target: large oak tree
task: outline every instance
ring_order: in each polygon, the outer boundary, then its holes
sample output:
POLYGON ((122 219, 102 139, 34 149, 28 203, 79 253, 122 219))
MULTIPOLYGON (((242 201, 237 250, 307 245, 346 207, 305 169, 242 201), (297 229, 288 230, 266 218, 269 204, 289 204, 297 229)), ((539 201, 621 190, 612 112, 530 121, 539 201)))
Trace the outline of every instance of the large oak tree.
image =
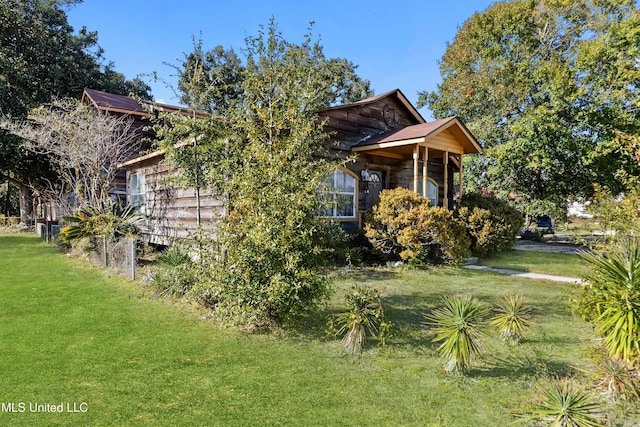
MULTIPOLYGON (((54 98, 72 97, 79 98, 84 88, 89 87, 114 93, 127 95, 131 93, 146 99, 150 99, 150 88, 140 79, 127 80, 123 75, 115 71, 113 64, 105 61, 104 53, 97 43, 97 33, 88 31, 83 27, 77 34, 67 21, 65 9, 80 2, 79 0, 0 0, 0 95, 0 114, 16 119, 25 119, 31 109, 49 102, 54 98)), ((19 139, 0 130, 0 175, 20 188, 21 222, 27 222, 32 191, 46 185, 56 177, 45 157, 34 154, 22 148, 19 139)))
POLYGON ((485 187, 502 193, 520 196, 528 213, 539 214, 546 210, 562 207, 569 196, 590 196, 595 182, 605 185, 615 193, 625 189, 625 176, 637 175, 640 169, 623 147, 631 146, 640 129, 639 80, 640 16, 634 0, 515 0, 497 2, 482 13, 476 13, 463 24, 441 61, 442 82, 434 93, 421 92, 419 104, 428 106, 438 118, 455 114, 461 117, 483 146, 486 154, 470 159, 467 169, 471 176, 470 187, 485 187))

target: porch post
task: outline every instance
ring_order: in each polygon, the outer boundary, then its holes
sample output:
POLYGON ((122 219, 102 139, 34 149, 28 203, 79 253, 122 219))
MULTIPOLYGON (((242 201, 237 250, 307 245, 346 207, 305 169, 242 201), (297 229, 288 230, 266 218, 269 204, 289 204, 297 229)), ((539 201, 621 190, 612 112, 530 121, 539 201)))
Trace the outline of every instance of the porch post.
POLYGON ((448 168, 449 152, 445 150, 443 159, 444 171, 444 186, 443 203, 443 207, 448 210, 448 168))
POLYGON ((464 156, 461 152, 459 162, 460 162, 459 171, 459 195, 461 198, 464 193, 463 184, 463 156, 464 156))
POLYGON ((427 178, 428 174, 428 147, 424 146, 424 152, 423 165, 422 172, 423 180, 422 179, 423 196, 425 198, 427 198, 427 182, 428 182, 427 178))
POLYGON ((414 186, 413 190, 417 193, 418 193, 418 188, 419 182, 418 184, 419 164, 419 146, 417 143, 414 147, 413 154, 413 180, 414 186))

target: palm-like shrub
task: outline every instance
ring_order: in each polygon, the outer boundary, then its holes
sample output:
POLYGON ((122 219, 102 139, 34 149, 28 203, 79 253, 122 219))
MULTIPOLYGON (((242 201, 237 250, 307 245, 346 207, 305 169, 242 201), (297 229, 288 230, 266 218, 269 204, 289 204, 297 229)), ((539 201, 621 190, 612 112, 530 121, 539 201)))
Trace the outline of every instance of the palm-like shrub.
MULTIPOLYGON (((384 310, 380 298, 379 292, 375 289, 358 286, 354 286, 352 292, 347 294, 345 298, 349 306, 349 311, 336 316, 336 321, 338 324, 338 328, 335 334, 340 335, 344 334, 342 341, 343 346, 349 353, 357 353, 361 352, 367 333, 373 337, 377 337, 383 345, 384 339, 390 325, 384 320, 384 310)), ((333 325, 330 320, 330 329, 333 329, 333 325)))
POLYGON ((594 322, 598 335, 602 336, 604 345, 609 357, 623 360, 630 364, 637 365, 640 357, 640 245, 636 239, 630 239, 617 243, 607 254, 589 253, 582 253, 582 258, 591 266, 592 270, 587 278, 587 284, 573 306, 588 320, 594 322))
POLYGON ((622 397, 626 399, 635 399, 640 398, 640 387, 638 374, 638 370, 630 367, 623 360, 607 358, 602 362, 596 371, 602 378, 598 385, 605 394, 613 400, 617 400, 622 397))
POLYGON ((524 297, 518 293, 504 296, 496 308, 497 314, 492 318, 490 323, 499 328, 501 339, 508 342, 517 344, 523 337, 526 331, 530 326, 530 319, 531 307, 524 302, 524 297))
POLYGON ((145 216, 137 213, 137 206, 133 205, 129 205, 123 208, 116 202, 108 200, 94 206, 86 206, 78 210, 74 215, 70 216, 64 217, 64 221, 71 224, 62 228, 60 234, 60 239, 64 242, 69 243, 87 238, 103 237, 113 241, 117 241, 126 236, 134 236, 140 234, 143 230, 145 226, 145 216))
POLYGON ((483 303, 468 296, 457 296, 453 297, 443 297, 443 306, 434 310, 431 314, 425 316, 428 325, 432 326, 435 333, 434 342, 442 342, 438 348, 441 357, 445 358, 445 368, 447 372, 459 371, 464 372, 470 370, 482 351, 484 346, 481 340, 482 334, 481 329, 489 312, 489 308, 483 303))
POLYGON ((547 425, 559 427, 590 427, 605 426, 603 418, 599 413, 602 406, 582 387, 576 386, 570 379, 565 378, 560 380, 543 380, 536 385, 537 394, 531 407, 526 410, 527 415, 523 420, 537 420, 547 425))

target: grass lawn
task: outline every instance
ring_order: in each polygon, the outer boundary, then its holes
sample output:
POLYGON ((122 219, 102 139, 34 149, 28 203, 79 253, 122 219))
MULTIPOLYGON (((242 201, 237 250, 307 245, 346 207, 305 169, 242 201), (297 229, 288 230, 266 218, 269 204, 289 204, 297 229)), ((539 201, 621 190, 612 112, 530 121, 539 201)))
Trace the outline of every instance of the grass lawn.
POLYGON ((582 261, 578 255, 570 254, 563 254, 534 251, 530 251, 513 250, 511 251, 494 257, 484 258, 480 258, 478 264, 494 268, 505 268, 529 272, 581 278, 587 273, 588 269, 587 265, 582 261))
POLYGON ((81 265, 33 237, 24 235, 0 235, 0 340, 1 402, 25 405, 25 412, 0 412, 0 425, 110 425, 145 426, 212 425, 361 426, 365 425, 464 426, 503 426, 515 420, 509 413, 527 401, 535 373, 541 370, 562 376, 574 366, 586 367, 591 341, 590 326, 571 316, 565 306, 567 286, 459 269, 436 269, 429 271, 362 270, 338 278, 338 290, 329 306, 294 331, 263 335, 221 328, 187 310, 145 295, 142 287, 81 265), (520 291, 534 307, 536 326, 526 343, 510 351, 491 339, 488 343, 497 358, 482 363, 467 377, 445 375, 421 316, 438 305, 443 293, 471 293, 490 303, 502 293, 520 291), (342 295, 353 283, 363 283, 380 289, 389 319, 395 324, 395 333, 385 348, 370 347, 358 358, 341 353, 339 341, 323 334, 325 316, 342 308, 342 295), (87 412, 30 413, 30 404, 62 405, 87 412))

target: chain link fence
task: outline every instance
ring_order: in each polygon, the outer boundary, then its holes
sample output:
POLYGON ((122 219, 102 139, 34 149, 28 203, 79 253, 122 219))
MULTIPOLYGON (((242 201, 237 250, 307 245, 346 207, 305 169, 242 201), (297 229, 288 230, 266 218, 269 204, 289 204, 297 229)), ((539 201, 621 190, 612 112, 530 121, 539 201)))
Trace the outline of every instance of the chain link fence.
POLYGON ((95 260, 99 262, 105 267, 111 268, 121 275, 129 278, 135 281, 136 275, 137 258, 136 253, 136 239, 126 237, 114 242, 107 238, 96 239, 94 251, 92 251, 95 260))

